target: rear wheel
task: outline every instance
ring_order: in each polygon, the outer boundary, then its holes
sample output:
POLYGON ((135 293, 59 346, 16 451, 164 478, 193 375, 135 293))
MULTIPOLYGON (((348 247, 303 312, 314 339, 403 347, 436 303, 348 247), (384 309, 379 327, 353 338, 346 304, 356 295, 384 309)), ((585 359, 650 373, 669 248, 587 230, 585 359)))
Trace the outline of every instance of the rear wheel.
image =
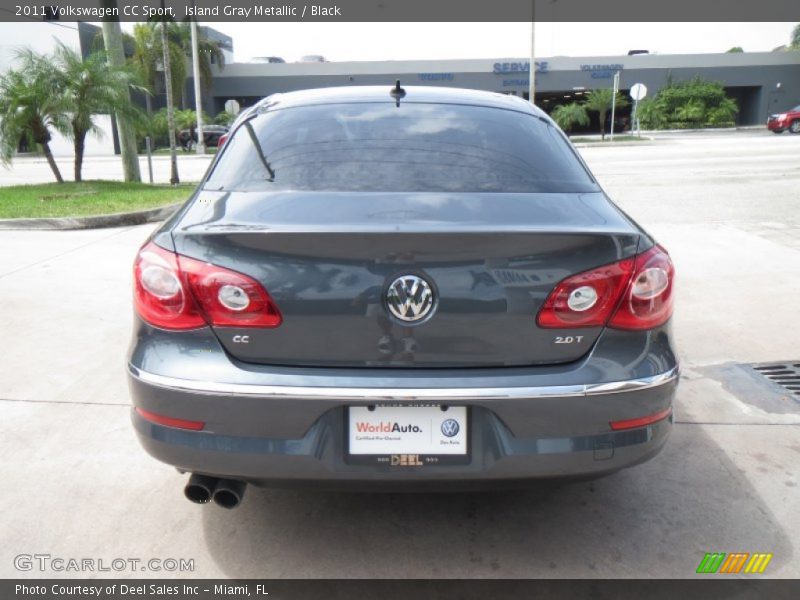
POLYGON ((791 133, 796 134, 800 133, 800 119, 795 119, 791 124, 789 129, 791 133))

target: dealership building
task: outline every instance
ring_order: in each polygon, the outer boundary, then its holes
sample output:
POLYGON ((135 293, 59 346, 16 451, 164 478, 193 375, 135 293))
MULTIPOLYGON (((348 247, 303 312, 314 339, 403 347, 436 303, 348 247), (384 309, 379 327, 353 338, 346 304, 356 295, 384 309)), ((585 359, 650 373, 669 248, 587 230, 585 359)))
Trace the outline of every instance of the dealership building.
MULTIPOLYGON (((535 61, 536 104, 549 112, 556 105, 579 100, 589 90, 612 86, 614 73, 620 72, 620 89, 624 94, 636 83, 644 83, 651 97, 670 81, 679 82, 696 76, 723 83, 729 96, 736 100, 740 110, 737 120, 738 126, 764 123, 768 114, 779 112, 800 104, 800 52, 767 52, 762 53, 688 54, 676 55, 638 54, 627 56, 583 57, 546 57, 535 61)), ((527 98, 531 61, 521 58, 491 59, 339 62, 269 62, 231 63, 214 73, 212 96, 204 99, 204 108, 212 115, 222 111, 227 100, 236 100, 243 108, 270 94, 310 88, 356 85, 392 85, 398 78, 404 86, 417 85, 449 86, 493 91, 527 98)), ((189 81, 187 92, 191 95, 192 85, 189 81)))

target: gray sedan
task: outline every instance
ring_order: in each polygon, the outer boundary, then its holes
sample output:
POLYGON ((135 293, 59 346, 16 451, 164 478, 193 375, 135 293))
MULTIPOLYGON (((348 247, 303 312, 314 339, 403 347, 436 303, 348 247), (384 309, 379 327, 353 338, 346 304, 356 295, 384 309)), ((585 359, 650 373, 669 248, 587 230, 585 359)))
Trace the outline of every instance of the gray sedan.
POLYGON ((500 487, 544 477, 601 475, 645 461, 660 451, 670 432, 679 365, 670 339, 674 270, 668 253, 606 196, 565 136, 545 113, 517 97, 449 88, 403 87, 396 86, 331 88, 270 96, 241 114, 195 194, 140 248, 134 268, 136 318, 128 364, 135 430, 148 453, 190 475, 186 497, 230 508, 240 503, 246 484, 404 490, 500 487))

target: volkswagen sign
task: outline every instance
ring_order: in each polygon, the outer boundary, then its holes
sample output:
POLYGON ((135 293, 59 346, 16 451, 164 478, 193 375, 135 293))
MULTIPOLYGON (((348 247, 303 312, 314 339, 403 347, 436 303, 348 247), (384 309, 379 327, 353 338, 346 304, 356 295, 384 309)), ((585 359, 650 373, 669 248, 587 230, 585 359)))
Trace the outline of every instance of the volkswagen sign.
POLYGON ((386 293, 386 301, 388 309, 393 316, 406 323, 418 323, 432 315, 435 304, 435 299, 431 285, 421 277, 414 275, 402 275, 394 280, 390 285, 386 293))
POLYGON ((458 421, 454 419, 447 419, 441 423, 440 429, 443 435, 449 438, 451 438, 457 435, 460 429, 458 421))

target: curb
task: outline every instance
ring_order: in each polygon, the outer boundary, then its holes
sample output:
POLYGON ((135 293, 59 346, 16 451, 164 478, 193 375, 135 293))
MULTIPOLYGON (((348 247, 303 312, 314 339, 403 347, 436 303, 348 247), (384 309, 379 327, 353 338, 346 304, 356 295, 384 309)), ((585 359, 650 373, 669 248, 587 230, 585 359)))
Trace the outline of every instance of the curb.
POLYGON ((177 203, 161 207, 140 211, 81 217, 35 218, 0 219, 0 230, 72 230, 105 228, 137 225, 161 221, 171 217, 183 203, 177 203))
POLYGON ((658 142, 652 138, 645 139, 642 141, 605 142, 598 141, 596 142, 581 142, 573 143, 573 146, 577 148, 596 147, 605 147, 648 146, 657 144, 658 142))

